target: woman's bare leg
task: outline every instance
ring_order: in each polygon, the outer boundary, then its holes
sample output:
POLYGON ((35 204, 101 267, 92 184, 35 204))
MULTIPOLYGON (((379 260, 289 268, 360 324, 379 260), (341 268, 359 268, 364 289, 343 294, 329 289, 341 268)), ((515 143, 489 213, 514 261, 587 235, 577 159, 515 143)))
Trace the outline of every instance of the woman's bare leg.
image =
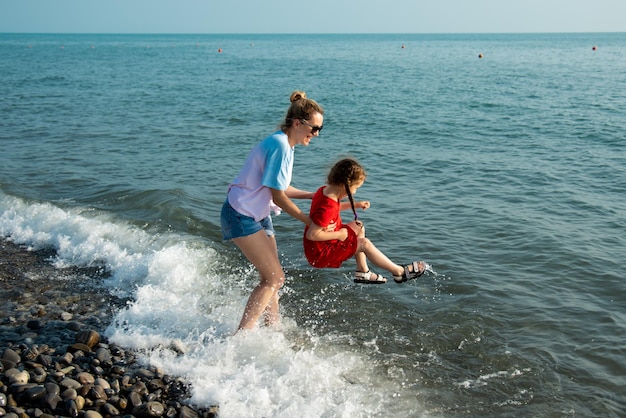
POLYGON ((267 326, 277 325, 280 321, 279 308, 279 295, 277 291, 274 296, 270 301, 263 314, 264 320, 264 324, 267 326))
POLYGON ((278 291, 284 283, 284 273, 278 257, 275 238, 267 236, 266 232, 263 230, 249 236, 233 239, 233 241, 256 268, 260 276, 260 282, 251 293, 247 303, 238 329, 252 329, 262 314, 267 310, 266 323, 273 323, 278 320, 278 291))
MULTIPOLYGON (((271 298, 264 312, 264 325, 269 326, 274 325, 280 321, 279 306, 279 295, 278 290, 275 293, 274 297, 271 298)), ((274 252, 278 258, 278 251, 275 236, 268 236, 272 244, 274 252)), ((280 288, 284 282, 284 272, 281 265, 281 272, 283 272, 283 282, 281 282, 280 288)))

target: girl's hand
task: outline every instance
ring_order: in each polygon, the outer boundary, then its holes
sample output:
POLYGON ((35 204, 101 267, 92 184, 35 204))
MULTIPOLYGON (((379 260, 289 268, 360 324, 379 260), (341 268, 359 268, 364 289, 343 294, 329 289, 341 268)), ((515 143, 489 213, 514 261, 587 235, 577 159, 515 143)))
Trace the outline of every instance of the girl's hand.
POLYGON ((336 232, 339 234, 338 240, 343 242, 344 241, 348 238, 348 231, 345 227, 343 228, 336 232))
POLYGON ((361 209, 365 210, 369 208, 370 206, 370 202, 368 201, 358 201, 355 206, 360 208, 361 209))
POLYGON ((346 225, 349 227, 354 231, 356 235, 360 238, 365 236, 365 228, 363 222, 357 220, 349 223, 346 225))

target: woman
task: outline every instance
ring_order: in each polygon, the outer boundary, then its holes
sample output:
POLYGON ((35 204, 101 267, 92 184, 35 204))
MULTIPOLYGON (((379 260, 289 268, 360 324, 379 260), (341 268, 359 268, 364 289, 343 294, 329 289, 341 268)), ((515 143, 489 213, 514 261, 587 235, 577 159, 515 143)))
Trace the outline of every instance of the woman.
POLYGON ((222 208, 221 219, 223 238, 234 242, 259 272, 260 281, 253 291, 248 300, 238 329, 249 329, 254 327, 260 317, 264 315, 265 325, 272 325, 279 321, 279 297, 278 292, 284 282, 284 272, 279 260, 270 211, 277 213, 281 210, 308 225, 310 220, 306 213, 299 209, 291 199, 312 199, 313 193, 300 190, 290 186, 294 157, 294 149, 296 145, 308 146, 313 137, 318 136, 323 126, 323 108, 312 99, 307 99, 305 92, 297 91, 290 96, 291 105, 279 130, 255 146, 248 156, 244 166, 235 180, 230 184, 226 200, 222 208))

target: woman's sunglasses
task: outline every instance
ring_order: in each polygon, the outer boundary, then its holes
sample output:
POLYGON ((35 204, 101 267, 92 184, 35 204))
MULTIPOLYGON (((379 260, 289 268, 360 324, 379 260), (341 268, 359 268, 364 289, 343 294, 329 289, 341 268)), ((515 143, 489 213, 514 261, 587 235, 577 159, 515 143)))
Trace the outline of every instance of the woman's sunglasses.
POLYGON ((304 119, 300 119, 301 123, 311 128, 311 133, 314 134, 321 131, 323 129, 323 125, 321 126, 312 125, 305 120, 304 119))

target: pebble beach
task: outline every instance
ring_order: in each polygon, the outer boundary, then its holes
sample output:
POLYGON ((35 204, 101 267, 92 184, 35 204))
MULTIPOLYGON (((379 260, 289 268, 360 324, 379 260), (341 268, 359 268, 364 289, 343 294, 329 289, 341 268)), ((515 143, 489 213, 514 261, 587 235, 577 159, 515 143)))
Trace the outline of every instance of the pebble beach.
POLYGON ((98 268, 57 268, 51 264, 54 250, 30 250, 3 239, 0 245, 0 416, 8 418, 45 417, 57 416, 95 418, 116 416, 201 418, 217 417, 218 406, 198 408, 185 402, 190 396, 190 385, 182 378, 164 374, 161 370, 143 363, 137 353, 108 342, 102 333, 111 319, 111 311, 127 302, 98 289, 97 281, 108 272, 98 268))

